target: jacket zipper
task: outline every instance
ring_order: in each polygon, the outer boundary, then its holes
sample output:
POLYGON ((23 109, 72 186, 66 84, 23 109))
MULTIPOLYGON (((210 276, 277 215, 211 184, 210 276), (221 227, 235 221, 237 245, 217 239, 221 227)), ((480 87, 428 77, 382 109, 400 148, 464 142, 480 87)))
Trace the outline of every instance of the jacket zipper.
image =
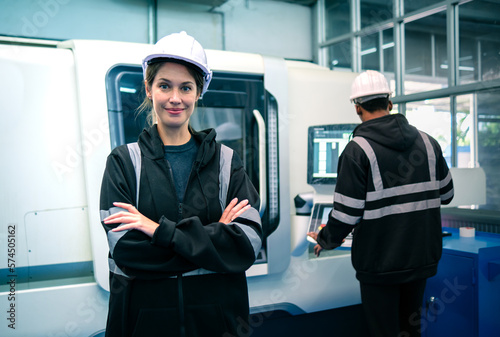
POLYGON ((182 218, 183 208, 182 203, 178 203, 178 217, 180 221, 182 218))

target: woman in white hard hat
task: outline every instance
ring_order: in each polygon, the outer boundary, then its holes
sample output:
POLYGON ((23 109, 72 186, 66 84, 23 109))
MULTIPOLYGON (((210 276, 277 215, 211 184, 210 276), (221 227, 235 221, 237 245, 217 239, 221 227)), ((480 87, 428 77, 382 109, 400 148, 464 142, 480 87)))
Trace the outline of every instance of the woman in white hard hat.
POLYGON ((352 263, 360 282, 361 300, 371 337, 401 336, 416 337, 421 335, 421 306, 427 278, 436 274, 442 248, 440 205, 450 203, 453 197, 453 181, 439 144, 435 139, 411 126, 403 114, 390 114, 391 106, 389 84, 380 72, 368 70, 357 76, 353 83, 350 98, 355 104, 355 110, 362 122, 354 131, 352 141, 348 143, 340 157, 333 209, 326 225, 319 233, 309 233, 318 243, 314 249, 318 255, 323 248, 332 249, 338 247, 349 233, 353 231, 352 254, 352 263))
POLYGON ((153 124, 142 132, 137 143, 116 147, 109 156, 102 184, 100 205, 102 222, 109 242, 110 296, 106 336, 210 336, 237 335, 239 327, 248 319, 249 309, 245 270, 252 265, 261 246, 261 220, 258 212, 259 198, 238 157, 231 149, 215 142, 215 130, 195 131, 188 125, 197 101, 207 90, 212 74, 208 66, 203 48, 194 38, 182 32, 167 36, 157 42, 152 51, 143 61, 146 96, 145 106, 151 108, 153 124))

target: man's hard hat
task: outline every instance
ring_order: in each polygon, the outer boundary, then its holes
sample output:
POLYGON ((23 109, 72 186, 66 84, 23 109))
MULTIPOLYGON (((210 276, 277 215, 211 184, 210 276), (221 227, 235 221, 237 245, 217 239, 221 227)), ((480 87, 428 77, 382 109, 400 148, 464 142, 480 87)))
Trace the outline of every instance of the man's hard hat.
POLYGON ((386 97, 390 96, 392 92, 389 87, 388 83, 384 75, 377 71, 371 70, 367 70, 356 77, 353 82, 351 88, 351 92, 350 101, 357 103, 363 103, 370 100, 378 98, 386 97))
POLYGON ((149 54, 144 59, 142 63, 143 73, 144 78, 146 78, 146 70, 151 61, 160 58, 168 58, 180 60, 189 63, 199 70, 203 75, 204 82, 201 96, 205 93, 212 78, 212 72, 208 66, 205 52, 200 43, 184 31, 168 35, 159 40, 152 48, 149 54))

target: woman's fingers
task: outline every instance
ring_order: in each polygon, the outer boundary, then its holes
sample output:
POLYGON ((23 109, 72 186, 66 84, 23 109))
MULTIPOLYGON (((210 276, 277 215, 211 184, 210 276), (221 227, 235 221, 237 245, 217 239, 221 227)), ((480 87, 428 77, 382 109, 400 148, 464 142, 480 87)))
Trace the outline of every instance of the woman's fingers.
POLYGON ((221 222, 225 222, 221 220, 225 220, 228 218, 231 211, 236 204, 237 204, 238 200, 237 198, 233 198, 226 208, 225 209, 221 217, 220 223, 221 222))
POLYGON ((106 224, 123 224, 111 230, 115 232, 127 230, 134 229, 141 231, 151 237, 152 237, 159 224, 142 215, 133 205, 126 203, 118 202, 114 202, 113 205, 120 208, 123 208, 124 210, 111 215, 102 221, 106 224))
POLYGON ((227 224, 239 216, 248 209, 252 205, 249 205, 249 201, 246 199, 238 203, 238 199, 234 198, 228 205, 224 211, 219 221, 224 223, 227 224))
POLYGON ((247 204, 247 205, 243 207, 243 208, 238 211, 233 215, 231 220, 233 220, 238 217, 251 207, 251 205, 247 204))
POLYGON ((113 205, 120 208, 124 209, 126 211, 121 211, 113 214, 109 216, 103 220, 105 223, 109 223, 126 222, 120 220, 122 219, 130 220, 130 215, 135 215, 140 214, 134 206, 130 204, 126 203, 118 202, 114 202, 113 205))
POLYGON ((246 199, 242 201, 235 206, 233 207, 232 212, 235 213, 239 211, 244 207, 248 205, 249 201, 246 199))
POLYGON ((132 205, 127 203, 119 202, 114 202, 113 204, 114 206, 122 208, 132 213, 138 213, 137 209, 132 205))
POLYGON ((230 210, 229 215, 229 220, 231 221, 235 219, 238 216, 245 211, 244 206, 245 208, 248 204, 250 202, 246 199, 240 202, 230 210))

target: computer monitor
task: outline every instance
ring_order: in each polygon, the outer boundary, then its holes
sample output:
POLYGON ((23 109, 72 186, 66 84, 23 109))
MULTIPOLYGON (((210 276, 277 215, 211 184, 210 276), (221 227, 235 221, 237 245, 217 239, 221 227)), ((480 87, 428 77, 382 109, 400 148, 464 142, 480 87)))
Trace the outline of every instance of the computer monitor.
POLYGON ((331 124, 327 125, 310 126, 308 129, 308 156, 307 183, 311 185, 336 185, 338 161, 340 156, 348 142, 351 140, 353 131, 358 124, 331 124))

